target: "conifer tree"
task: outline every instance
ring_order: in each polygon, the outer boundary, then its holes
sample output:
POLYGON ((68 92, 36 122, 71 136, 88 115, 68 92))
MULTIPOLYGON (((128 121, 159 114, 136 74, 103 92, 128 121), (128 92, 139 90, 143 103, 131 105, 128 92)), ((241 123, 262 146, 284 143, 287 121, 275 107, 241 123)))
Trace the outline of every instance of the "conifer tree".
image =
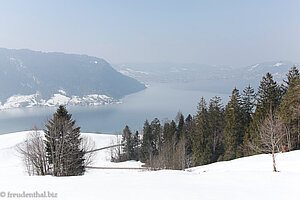
POLYGON ((275 111, 278 106, 279 106, 282 95, 282 88, 273 80, 273 76, 269 73, 267 73, 262 79, 262 80, 258 89, 256 100, 257 102, 256 107, 256 111, 254 111, 263 117, 266 117, 267 113, 269 113, 270 108, 275 111))
POLYGON ((164 124, 163 133, 163 140, 166 144, 166 142, 172 143, 170 142, 175 141, 176 136, 177 128, 176 124, 174 120, 173 119, 170 123, 166 123, 164 124))
POLYGON ((244 132, 243 116, 242 111, 241 98, 238 90, 235 88, 232 92, 232 94, 230 100, 227 105, 225 111, 225 130, 224 128, 225 134, 225 151, 224 160, 228 160, 236 158, 243 156, 243 141, 245 130, 244 132))
POLYGON ((245 115, 245 120, 246 126, 248 126, 252 120, 253 111, 255 104, 255 93, 253 88, 249 85, 243 90, 241 102, 243 111, 246 116, 245 115))
POLYGON ((157 155, 162 144, 162 129, 160 124, 160 120, 159 122, 158 118, 157 118, 153 119, 153 120, 150 125, 151 129, 151 134, 153 139, 152 154, 153 155, 157 155))
POLYGON ((209 130, 209 125, 207 107, 206 103, 204 98, 202 97, 198 105, 198 112, 196 116, 195 123, 195 128, 192 137, 192 148, 194 156, 193 162, 194 166, 203 165, 211 162, 212 154, 211 150, 212 148, 212 141, 210 137, 209 130))
POLYGON ((170 141, 171 136, 169 135, 170 131, 170 124, 168 121, 164 123, 163 127, 162 140, 163 144, 168 143, 166 142, 170 141))
POLYGON ((85 172, 84 161, 84 152, 80 145, 82 140, 80 136, 80 127, 77 127, 75 120, 72 120, 72 115, 68 113, 68 112, 64 106, 60 106, 57 110, 52 119, 50 119, 46 125, 45 134, 45 141, 46 147, 47 159, 49 163, 52 167, 52 175, 57 176, 68 176, 81 175, 85 172))
POLYGON ((250 124, 250 129, 249 140, 255 143, 260 142, 257 140, 258 136, 258 127, 261 122, 266 118, 271 108, 274 112, 277 112, 277 108, 279 107, 283 92, 281 87, 273 80, 273 76, 269 73, 267 73, 262 79, 260 83, 256 97, 256 107, 255 112, 253 116, 253 120, 250 124))
POLYGON ((122 139, 122 143, 124 144, 123 148, 123 152, 121 160, 123 161, 128 160, 134 159, 134 152, 133 141, 132 134, 130 128, 126 125, 124 129, 123 130, 122 139))
POLYGON ((288 146, 288 150, 299 149, 300 149, 300 130, 299 132, 300 126, 299 122, 300 120, 300 78, 298 69, 294 66, 289 72, 287 75, 287 79, 285 82, 287 85, 287 90, 286 94, 283 95, 282 102, 280 106, 280 115, 288 127, 289 127, 290 131, 286 138, 286 139, 288 146))
POLYGON ((293 66, 289 71, 287 75, 285 76, 287 76, 287 80, 284 80, 284 81, 287 85, 287 90, 291 89, 292 88, 293 88, 299 84, 298 81, 300 77, 299 72, 299 71, 296 66, 293 66))
POLYGON ((171 150, 170 153, 173 154, 174 154, 176 148, 177 140, 177 129, 176 122, 173 120, 172 120, 169 127, 168 138, 168 144, 171 150))
POLYGON ((154 139, 152 133, 151 127, 147 119, 144 124, 143 130, 143 134, 141 148, 141 162, 145 162, 143 163, 149 162, 149 160, 152 155, 154 143, 154 139))
POLYGON ((188 123, 192 122, 193 119, 190 113, 186 118, 185 120, 185 124, 190 124, 188 123))
POLYGON ((188 168, 193 166, 193 159, 192 142, 192 137, 193 133, 194 121, 191 115, 190 114, 186 117, 185 122, 184 130, 185 144, 186 162, 186 167, 188 168))
POLYGON ((224 153, 223 130, 225 125, 224 118, 224 111, 223 107, 221 103, 221 98, 216 96, 211 99, 209 105, 208 113, 210 137, 212 140, 212 154, 213 154, 211 162, 213 162, 217 161, 220 156, 224 154, 224 153))
POLYGON ((140 132, 136 131, 133 137, 133 142, 132 140, 133 146, 133 151, 134 153, 132 159, 137 160, 139 160, 140 156, 140 140, 139 133, 140 132))
POLYGON ((242 107, 244 123, 245 131, 244 142, 244 155, 250 155, 251 150, 248 145, 250 134, 250 124, 253 120, 253 112, 255 104, 255 93, 253 88, 249 85, 243 90, 242 97, 242 107))
POLYGON ((181 113, 179 113, 179 118, 177 127, 176 142, 178 142, 183 135, 184 133, 184 115, 181 113))
POLYGON ((172 168, 173 166, 173 159, 174 149, 173 138, 175 138, 176 127, 176 123, 172 120, 172 122, 171 123, 167 122, 164 123, 163 130, 163 139, 162 146, 159 153, 161 158, 163 158, 159 161, 162 162, 163 167, 166 168, 172 168))

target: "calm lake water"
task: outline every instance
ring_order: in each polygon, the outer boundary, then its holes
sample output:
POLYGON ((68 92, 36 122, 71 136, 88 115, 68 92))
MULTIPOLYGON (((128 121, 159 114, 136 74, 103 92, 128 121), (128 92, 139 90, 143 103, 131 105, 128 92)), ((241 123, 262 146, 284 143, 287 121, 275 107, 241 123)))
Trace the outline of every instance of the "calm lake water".
MULTIPOLYGON (((150 121, 156 117, 162 120, 167 118, 170 119, 174 119, 178 111, 181 111, 184 115, 196 113, 197 104, 203 95, 207 100, 215 95, 222 97, 224 103, 228 101, 229 91, 222 92, 218 91, 212 92, 204 91, 189 84, 155 84, 148 87, 147 89, 137 93, 129 95, 122 99, 122 104, 107 105, 92 107, 85 107, 81 106, 71 107, 67 107, 69 111, 80 127, 82 132, 90 132, 115 133, 121 131, 128 124, 132 130, 141 130, 144 122, 147 118, 150 121)), ((56 109, 53 107, 37 107, 35 108, 23 108, 0 111, 0 134, 25 130, 29 130, 35 125, 42 129, 47 118, 51 118, 56 109)))

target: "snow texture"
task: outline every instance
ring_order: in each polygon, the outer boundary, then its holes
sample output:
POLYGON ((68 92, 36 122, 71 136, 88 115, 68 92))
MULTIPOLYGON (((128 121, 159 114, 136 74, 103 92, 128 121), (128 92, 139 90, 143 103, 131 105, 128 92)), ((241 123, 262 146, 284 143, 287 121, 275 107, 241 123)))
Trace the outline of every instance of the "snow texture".
MULTIPOLYGON (((139 200, 167 199, 178 200, 186 199, 193 200, 205 199, 216 200, 225 199, 232 200, 263 200, 270 199, 274 200, 291 199, 298 199, 299 195, 298 189, 300 174, 300 151, 296 151, 278 154, 277 158, 278 168, 281 172, 272 172, 272 160, 270 155, 263 154, 249 157, 192 168, 184 171, 166 170, 155 171, 133 170, 109 170, 89 169, 85 175, 76 177, 27 176, 22 165, 21 159, 15 150, 15 146, 23 140, 29 132, 19 132, 15 133, 0 135, 0 194, 10 192, 17 193, 28 192, 39 192, 48 191, 57 193, 58 199, 67 200, 86 199, 139 200)), ((109 150, 98 152, 96 160, 93 166, 134 167, 140 167, 142 163, 134 161, 130 161, 122 163, 111 163, 109 160, 109 150)), ((109 146, 115 139, 115 135, 109 135, 86 133, 84 135, 92 137, 95 142, 97 147, 109 146)))
POLYGON ((50 99, 46 100, 41 98, 39 93, 28 95, 15 95, 7 99, 5 103, 0 103, 0 110, 1 110, 24 107, 45 106, 51 107, 55 106, 64 105, 69 105, 73 106, 77 105, 90 106, 96 106, 116 103, 120 103, 118 101, 111 97, 105 95, 95 94, 86 95, 82 97, 76 96, 68 97, 66 92, 63 90, 59 90, 58 93, 53 95, 50 99))
POLYGON ((284 64, 281 62, 279 62, 277 63, 272 66, 277 67, 278 67, 284 64))
POLYGON ((251 66, 248 71, 251 71, 259 66, 259 64, 254 64, 256 65, 251 66))

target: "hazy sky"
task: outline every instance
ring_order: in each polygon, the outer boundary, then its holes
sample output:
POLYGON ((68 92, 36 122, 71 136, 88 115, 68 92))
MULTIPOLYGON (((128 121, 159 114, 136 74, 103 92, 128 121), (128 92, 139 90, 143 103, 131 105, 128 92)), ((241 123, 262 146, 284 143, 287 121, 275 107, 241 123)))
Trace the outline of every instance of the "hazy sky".
POLYGON ((300 0, 194 0, 109 0, 105 1, 95 0, 0 0, 0 47, 21 49, 25 48, 36 50, 86 54, 103 58, 112 63, 133 62, 169 62, 215 64, 246 65, 264 61, 285 60, 300 62, 300 0))

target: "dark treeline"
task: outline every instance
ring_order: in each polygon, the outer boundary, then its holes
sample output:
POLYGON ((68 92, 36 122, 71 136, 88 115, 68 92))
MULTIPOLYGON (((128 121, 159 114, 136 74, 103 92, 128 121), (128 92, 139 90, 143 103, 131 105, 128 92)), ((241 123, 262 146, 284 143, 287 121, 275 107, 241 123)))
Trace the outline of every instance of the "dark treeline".
POLYGON ((179 112, 175 120, 162 122, 156 118, 151 122, 146 120, 143 127, 142 136, 140 137, 139 132, 132 133, 127 125, 123 131, 122 142, 124 146, 122 150, 114 161, 139 160, 149 166, 154 168, 171 169, 182 169, 190 167, 212 163, 218 161, 230 160, 259 153, 253 146, 261 147, 262 145, 259 135, 260 127, 262 123, 269 115, 273 115, 285 125, 287 132, 280 141, 280 149, 277 151, 287 151, 300 149, 299 121, 300 115, 300 87, 299 72, 296 67, 292 67, 282 85, 277 84, 274 80, 272 75, 268 73, 263 77, 256 93, 254 89, 249 85, 242 92, 235 88, 233 90, 229 102, 224 106, 220 97, 214 97, 208 102, 202 97, 198 105, 196 116, 189 115, 185 117, 179 112))

